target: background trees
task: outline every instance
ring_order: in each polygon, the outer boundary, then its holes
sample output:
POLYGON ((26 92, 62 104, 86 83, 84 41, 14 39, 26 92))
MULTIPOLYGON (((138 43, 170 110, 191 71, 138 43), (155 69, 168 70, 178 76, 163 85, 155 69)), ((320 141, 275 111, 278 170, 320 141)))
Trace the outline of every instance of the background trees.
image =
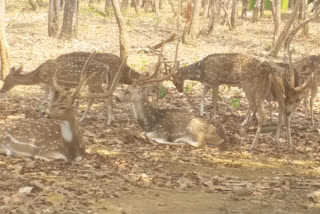
POLYGON ((5 20, 5 0, 0 0, 0 42, 0 57, 1 63, 0 78, 2 81, 5 75, 6 77, 6 75, 9 70, 9 58, 8 45, 6 39, 5 20))

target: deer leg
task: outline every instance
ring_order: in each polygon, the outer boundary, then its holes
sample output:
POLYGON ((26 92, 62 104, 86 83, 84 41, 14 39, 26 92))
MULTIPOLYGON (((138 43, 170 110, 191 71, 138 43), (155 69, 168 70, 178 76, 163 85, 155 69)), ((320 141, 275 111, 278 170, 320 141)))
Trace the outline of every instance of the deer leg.
POLYGON ((280 134, 282 123, 283 114, 283 110, 280 109, 280 105, 279 107, 278 117, 278 121, 275 137, 275 141, 278 146, 279 144, 279 140, 280 134))
MULTIPOLYGON (((217 102, 219 87, 219 85, 213 85, 212 88, 212 94, 213 110, 214 118, 216 117, 217 113, 217 102)), ((211 88, 208 88, 208 92, 209 90, 211 88)))
POLYGON ((115 119, 112 112, 112 98, 107 98, 106 100, 105 98, 105 103, 107 110, 107 115, 108 119, 107 121, 107 125, 110 125, 113 120, 115 120, 115 119))
POLYGON ((308 104, 308 99, 306 96, 304 99, 304 105, 305 115, 305 119, 309 118, 308 117, 308 109, 307 102, 308 104))
POLYGON ((263 110, 264 106, 263 102, 257 102, 256 105, 257 105, 258 121, 258 125, 256 133, 253 141, 250 147, 250 151, 251 150, 255 147, 257 141, 260 136, 262 127, 263 126, 264 118, 264 114, 263 110))
POLYGON ((291 131, 290 124, 290 120, 291 114, 285 116, 285 121, 287 129, 287 141, 289 149, 293 148, 292 147, 291 131))
POLYGON ((313 109, 313 102, 315 97, 317 93, 318 87, 312 87, 311 92, 310 102, 310 106, 311 122, 313 126, 314 124, 313 109))
MULTIPOLYGON (((210 89, 209 87, 205 86, 204 85, 203 92, 201 97, 200 110, 200 116, 203 116, 204 112, 204 108, 205 96, 208 92, 210 89)), ((215 116, 215 113, 214 114, 215 116)))

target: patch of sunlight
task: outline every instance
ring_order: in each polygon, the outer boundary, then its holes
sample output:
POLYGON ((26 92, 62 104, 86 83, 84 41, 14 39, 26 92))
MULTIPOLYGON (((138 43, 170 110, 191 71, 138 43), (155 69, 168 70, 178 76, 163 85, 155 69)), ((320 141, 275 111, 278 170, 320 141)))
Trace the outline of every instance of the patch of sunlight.
POLYGON ((90 154, 97 153, 104 156, 113 156, 121 154, 119 152, 111 151, 105 148, 94 147, 96 148, 92 148, 86 149, 86 152, 90 154))

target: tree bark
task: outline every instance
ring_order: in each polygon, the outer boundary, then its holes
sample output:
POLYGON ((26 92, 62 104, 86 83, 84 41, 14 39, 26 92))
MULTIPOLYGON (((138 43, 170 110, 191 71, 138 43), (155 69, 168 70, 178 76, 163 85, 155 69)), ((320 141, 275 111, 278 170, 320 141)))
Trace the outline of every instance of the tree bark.
POLYGON ((127 10, 129 3, 129 1, 127 0, 122 0, 121 5, 121 11, 123 12, 127 10))
POLYGON ((78 24, 78 14, 79 4, 78 0, 69 0, 65 2, 64 14, 62 27, 59 39, 64 40, 70 40, 73 38, 77 38, 78 24))
POLYGON ((290 29, 294 21, 297 16, 297 14, 299 10, 301 2, 301 0, 296 0, 296 2, 290 17, 286 25, 278 38, 276 42, 272 48, 270 52, 270 56, 271 56, 275 57, 278 53, 285 39, 286 39, 290 29))
MULTIPOLYGON (((301 16, 302 20, 305 20, 306 18, 306 13, 305 11, 307 7, 308 1, 309 0, 302 0, 302 3, 301 8, 302 8, 301 12, 301 16)), ((304 27, 302 33, 303 31, 303 35, 307 36, 309 32, 309 26, 307 23, 304 27)))
POLYGON ((201 1, 199 0, 195 0, 194 5, 194 7, 192 13, 192 18, 190 27, 190 31, 189 34, 191 39, 193 40, 197 39, 199 32, 200 11, 201 7, 201 1))
POLYGON ((48 23, 48 33, 49 37, 56 37, 58 33, 59 29, 59 22, 60 4, 60 0, 49 0, 49 6, 48 23))
POLYGON ((232 6, 231 21, 231 25, 233 30, 236 29, 236 26, 238 14, 238 0, 233 0, 232 2, 232 6))
POLYGON ((33 11, 37 11, 39 8, 39 7, 38 3, 34 0, 28 0, 29 4, 30 4, 31 8, 33 11))
POLYGON ((261 19, 264 15, 264 8, 265 0, 261 0, 260 11, 260 17, 261 19))
POLYGON ((280 33, 281 23, 281 0, 271 0, 270 2, 271 4, 272 14, 274 22, 274 31, 272 44, 273 46, 275 42, 278 38, 280 33))
POLYGON ((247 17, 247 9, 249 1, 247 0, 242 0, 242 8, 241 17, 242 19, 246 17, 247 17))
POLYGON ((112 0, 112 4, 119 29, 119 34, 120 52, 120 56, 122 60, 125 60, 128 56, 127 37, 127 33, 124 20, 121 13, 120 6, 118 0, 112 0))
POLYGON ((210 0, 210 8, 211 12, 210 17, 210 21, 208 30, 208 34, 211 35, 212 35, 214 30, 214 26, 216 14, 216 0, 210 0))
POLYGON ((189 36, 188 32, 190 31, 190 27, 192 15, 192 7, 191 2, 188 2, 188 5, 186 11, 186 20, 185 25, 183 31, 182 40, 184 44, 188 44, 190 39, 189 40, 189 36))
POLYGON ((5 0, 0 0, 0 14, 2 14, 0 17, 0 57, 1 63, 0 78, 2 81, 7 74, 8 74, 10 65, 9 60, 9 56, 8 45, 6 40, 5 19, 5 0))
POLYGON ((253 10, 252 21, 253 23, 258 21, 259 11, 261 4, 261 0, 256 0, 253 10))
POLYGON ((159 0, 154 0, 154 12, 156 13, 157 17, 160 17, 159 4, 159 0))

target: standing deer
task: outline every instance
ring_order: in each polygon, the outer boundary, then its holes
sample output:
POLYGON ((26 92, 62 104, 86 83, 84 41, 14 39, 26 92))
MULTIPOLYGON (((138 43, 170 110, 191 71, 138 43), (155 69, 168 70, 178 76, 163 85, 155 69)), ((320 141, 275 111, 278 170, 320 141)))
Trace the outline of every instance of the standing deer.
POLYGON ((146 133, 147 137, 160 144, 177 145, 188 144, 194 146, 199 146, 203 144, 210 144, 219 145, 225 141, 225 133, 223 127, 220 125, 212 125, 202 118, 196 117, 190 113, 179 110, 165 109, 160 109, 152 106, 147 97, 150 89, 150 83, 161 82, 170 78, 174 73, 174 71, 167 75, 161 78, 155 78, 160 67, 161 59, 161 53, 158 61, 158 65, 154 74, 146 78, 143 78, 137 81, 132 85, 127 87, 127 89, 117 98, 121 102, 132 103, 136 118, 141 127, 146 133))
MULTIPOLYGON (((57 70, 53 80, 53 87, 59 92, 59 96, 49 108, 48 111, 48 115, 49 119, 42 118, 37 120, 33 119, 29 119, 13 121, 5 124, 0 127, 0 153, 13 156, 19 156, 37 158, 48 160, 53 159, 62 159, 68 161, 81 160, 85 151, 85 147, 83 142, 80 128, 73 105, 73 101, 79 94, 81 90, 96 73, 88 74, 87 73, 88 66, 94 55, 94 53, 86 62, 82 70, 80 80, 78 85, 72 93, 63 90, 57 78, 62 70, 57 70)), ((104 94, 106 97, 111 95, 116 87, 125 63, 123 63, 119 70, 110 87, 109 91, 104 94)))
MULTIPOLYGON (((234 53, 224 53, 222 54, 213 54, 208 56, 202 60, 186 67, 178 68, 176 74, 172 75, 172 80, 178 90, 182 93, 184 80, 193 80, 201 82, 205 87, 202 97, 200 114, 203 114, 203 110, 204 96, 211 87, 213 91, 212 96, 214 111, 214 115, 216 115, 216 110, 217 96, 219 85, 224 84, 241 87, 244 91, 248 100, 249 105, 249 109, 246 117, 242 124, 243 125, 247 124, 256 112, 258 117, 258 127, 253 141, 250 148, 254 148, 259 137, 264 123, 264 101, 271 87, 276 96, 276 99, 279 103, 279 116, 278 121, 281 125, 282 115, 284 115, 287 128, 288 144, 290 148, 292 144, 290 128, 290 115, 297 105, 306 94, 309 88, 310 78, 302 86, 292 87, 287 84, 283 69, 271 62, 262 61, 254 57, 242 54, 234 53)), ((278 144, 281 126, 278 124, 276 136, 276 141, 278 144)))
MULTIPOLYGON (((57 78, 60 85, 66 88, 73 88, 77 87, 79 82, 81 69, 90 55, 90 52, 71 52, 73 53, 64 54, 53 60, 48 60, 32 71, 22 75, 22 68, 17 69, 13 68, 5 79, 4 84, 0 92, 1 93, 5 93, 17 85, 43 85, 47 88, 46 93, 48 96, 49 107, 53 102, 57 92, 53 86, 52 79, 57 68, 64 71, 59 73, 57 78)), ((120 66, 122 60, 117 56, 110 53, 96 53, 88 68, 88 75, 94 72, 98 73, 88 83, 88 88, 91 93, 103 93, 103 84, 107 84, 111 82, 120 66)), ((132 84, 132 81, 140 77, 139 73, 131 69, 129 66, 125 65, 123 74, 120 79, 119 83, 124 84, 132 84)), ((111 108, 112 99, 106 99, 107 112, 108 118, 107 124, 110 125, 112 120, 114 120, 111 108)), ((80 120, 82 122, 85 118, 95 99, 91 97, 89 103, 85 111, 80 120)))

